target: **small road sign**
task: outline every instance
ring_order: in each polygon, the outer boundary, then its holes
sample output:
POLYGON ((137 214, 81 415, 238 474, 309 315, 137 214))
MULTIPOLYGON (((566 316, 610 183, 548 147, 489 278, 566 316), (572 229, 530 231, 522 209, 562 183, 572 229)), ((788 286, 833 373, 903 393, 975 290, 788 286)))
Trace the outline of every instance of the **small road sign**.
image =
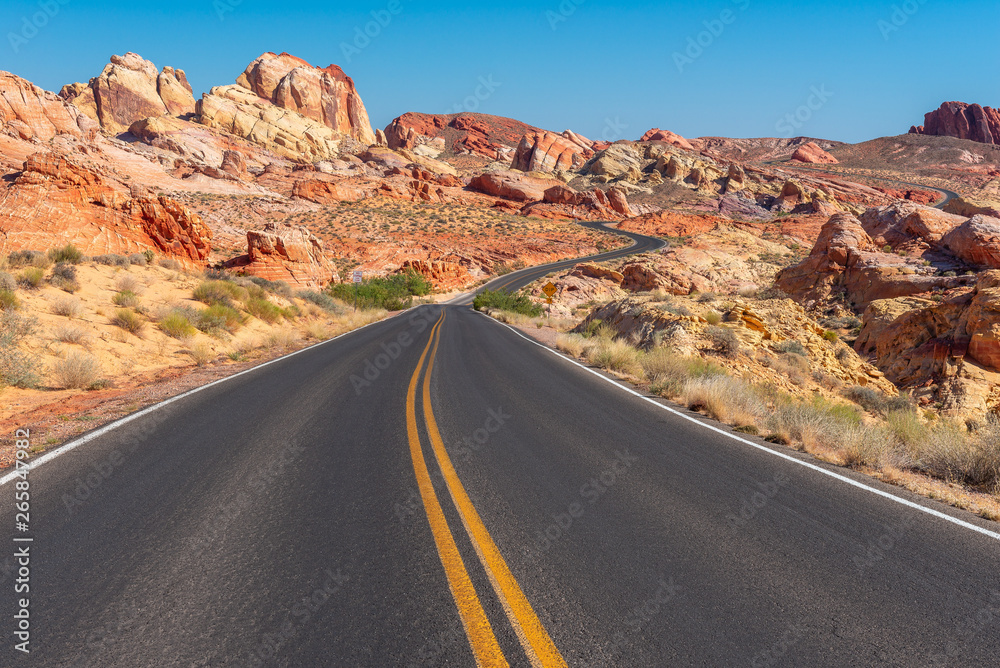
POLYGON ((354 271, 352 275, 352 279, 354 284, 359 284, 363 282, 363 271, 354 271))
POLYGON ((544 286, 542 290, 547 296, 550 300, 555 294, 558 290, 557 286, 555 286, 551 281, 544 286))

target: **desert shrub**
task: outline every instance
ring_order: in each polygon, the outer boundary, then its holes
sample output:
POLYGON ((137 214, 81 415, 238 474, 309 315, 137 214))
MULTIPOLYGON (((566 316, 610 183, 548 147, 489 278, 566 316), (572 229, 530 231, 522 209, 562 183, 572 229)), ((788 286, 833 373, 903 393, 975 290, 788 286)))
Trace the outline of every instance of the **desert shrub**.
POLYGON ((19 308, 20 303, 16 294, 14 291, 5 289, 0 289, 0 311, 15 310, 19 308))
POLYGON ((930 429, 921 419, 915 411, 905 410, 894 410, 885 415, 885 422, 891 434, 911 452, 917 452, 928 438, 930 429))
POLYGON ((298 336, 294 331, 288 330, 278 330, 270 332, 264 340, 263 344, 267 349, 272 350, 283 351, 298 345, 298 336))
POLYGON ((118 292, 131 292, 137 294, 141 292, 142 285, 140 281, 136 276, 126 273, 120 273, 115 280, 115 286, 118 292))
POLYGON ((257 318, 272 325, 281 320, 283 316, 282 309, 268 300, 259 298, 251 298, 246 301, 245 306, 248 313, 257 318))
POLYGON ((709 416, 727 423, 743 425, 751 425, 763 418, 769 412, 767 400, 755 387, 745 381, 727 376, 717 375, 690 379, 684 384, 680 394, 685 404, 694 410, 704 410, 709 416))
POLYGON ((141 316, 135 312, 127 308, 122 308, 117 310, 110 320, 111 324, 116 326, 125 331, 137 336, 141 335, 146 323, 141 316))
MULTIPOLYGON (((340 283, 331 286, 330 291, 331 295, 349 304, 357 303, 360 308, 369 309, 384 309, 390 311, 401 310, 412 305, 413 297, 430 294, 431 285, 421 274, 411 271, 382 278, 373 278, 360 284, 340 283)), ((479 302, 483 306, 476 305, 477 311, 486 308, 502 308, 495 305, 479 302)), ((528 315, 538 315, 542 312, 536 312, 528 315)))
POLYGON ((133 292, 129 290, 124 290, 115 294, 112 298, 113 304, 123 307, 133 308, 139 305, 139 297, 133 292))
POLYGON ((531 301, 528 295, 523 292, 512 293, 501 290, 484 290, 477 295, 474 300, 474 306, 475 310, 496 309, 518 313, 531 317, 539 317, 542 313, 541 306, 531 301))
POLYGON ((54 337, 57 341, 68 344, 82 345, 89 338, 86 330, 80 327, 69 325, 63 325, 58 327, 54 331, 54 337))
POLYGON ((722 321, 722 315, 718 312, 714 310, 711 310, 705 313, 704 317, 706 321, 709 325, 715 326, 719 325, 722 321))
POLYGON ((679 306, 666 306, 664 310, 675 315, 684 316, 688 317, 694 315, 686 306, 681 305, 679 306))
POLYGON ((198 330, 209 333, 223 331, 234 333, 245 323, 245 316, 235 308, 224 304, 214 304, 199 312, 197 320, 192 322, 198 330))
POLYGON ((52 262, 59 263, 77 264, 82 261, 84 256, 76 247, 68 243, 65 247, 50 249, 48 253, 48 257, 52 262))
POLYGON ((47 255, 38 251, 25 250, 12 253, 7 257, 8 264, 11 268, 30 267, 45 269, 52 265, 47 255))
POLYGON ((126 256, 115 254, 104 254, 102 255, 94 256, 91 260, 97 264, 123 268, 128 268, 130 265, 130 261, 126 256))
POLYGON ((36 267, 30 267, 23 270, 19 276, 18 281, 20 286, 31 289, 35 289, 41 286, 44 280, 45 274, 44 268, 36 267))
POLYGON ((774 348, 777 352, 798 355, 802 357, 807 357, 808 353, 804 347, 799 341, 790 339, 789 340, 778 343, 774 348))
POLYGON ((4 272, 0 272, 0 290, 3 290, 12 292, 17 289, 17 281, 11 274, 4 272))
POLYGON ((707 292, 699 294, 697 298, 697 302, 702 303, 711 303, 717 301, 717 295, 713 292, 707 292))
POLYGON ((158 328, 168 336, 177 339, 185 339, 193 337, 197 332, 196 328, 192 324, 187 314, 179 309, 173 309, 158 322, 158 328))
POLYGON ((838 451, 850 440, 862 424, 860 415, 849 406, 834 403, 817 396, 810 402, 799 401, 788 398, 783 398, 776 402, 767 418, 768 429, 779 435, 788 443, 801 442, 808 451, 818 448, 838 451))
POLYGON ((224 280, 209 280, 201 283, 194 291, 193 295, 195 299, 210 306, 218 304, 232 306, 235 301, 243 301, 249 296, 246 289, 230 281, 224 280))
POLYGON ((53 314, 70 318, 78 317, 82 311, 82 304, 79 299, 72 297, 63 297, 55 302, 53 306, 53 314))
POLYGON ((296 293, 296 297, 308 302, 312 303, 317 306, 330 313, 337 314, 343 312, 343 307, 329 295, 325 293, 316 291, 304 290, 296 293))
POLYGON ((710 326, 706 330, 706 334, 713 343, 715 347, 716 352, 726 358, 735 359, 739 354, 741 350, 741 345, 739 339, 733 330, 723 327, 710 326))
POLYGON ((807 359, 798 355, 791 353, 783 353, 774 358, 766 357, 761 360, 762 364, 771 368, 786 376, 793 384, 800 386, 806 383, 809 364, 807 359))
POLYGON ((829 330, 825 330, 822 336, 823 339, 832 343, 836 342, 840 336, 835 331, 829 330))
POLYGON ((679 396, 686 382, 691 379, 727 375, 723 369, 698 357, 687 357, 678 355, 667 348, 655 348, 641 355, 640 363, 646 377, 651 383, 651 392, 669 397, 679 396))
POLYGON ((835 357, 837 361, 843 364, 848 360, 851 356, 852 349, 845 345, 845 346, 838 347, 835 353, 835 357))
POLYGON ((63 261, 56 264, 52 271, 52 278, 61 278, 72 281, 77 281, 77 269, 73 264, 63 261))
POLYGON ((55 363, 51 370, 51 376, 56 386, 66 389, 80 389, 89 388, 99 381, 102 371, 100 363, 96 358, 88 354, 78 352, 74 352, 66 358, 55 363))
POLYGON ((179 271, 183 270, 181 264, 177 261, 171 258, 161 257, 157 259, 157 265, 168 270, 179 271))
POLYGON ((558 334, 555 344, 557 349, 562 351, 573 357, 582 357, 587 346, 587 340, 579 334, 558 334))
POLYGON ((844 391, 844 396, 869 412, 883 416, 894 412, 915 410, 909 398, 905 396, 889 397, 874 389, 860 386, 853 386, 844 391))
POLYGON ((201 342, 184 351, 184 353, 190 356, 195 364, 200 367, 205 365, 215 359, 216 355, 208 345, 203 342, 201 342))
POLYGON ((136 266, 141 267, 145 267, 148 263, 147 256, 143 253, 133 253, 128 256, 128 260, 130 264, 136 266))
POLYGON ((79 283, 75 280, 66 279, 59 276, 55 276, 50 279, 50 284, 55 287, 71 294, 79 291, 81 287, 79 283))
POLYGON ((588 361, 597 367, 612 371, 637 375, 642 374, 642 367, 640 363, 641 352, 626 342, 612 339, 601 338, 595 340, 594 344, 587 352, 588 361))
POLYGON ((325 323, 313 320, 309 322, 305 325, 305 331, 308 338, 319 341, 324 341, 330 338, 331 334, 330 330, 325 323))
POLYGON ((290 287, 285 281, 271 281, 258 276, 253 276, 248 278, 252 283, 262 288, 268 292, 291 300, 293 295, 290 287))
POLYGON ((36 332, 38 324, 37 319, 19 314, 12 310, 0 311, 0 385, 8 385, 26 389, 37 387, 40 381, 41 364, 38 358, 23 351, 19 347, 22 341, 36 332))

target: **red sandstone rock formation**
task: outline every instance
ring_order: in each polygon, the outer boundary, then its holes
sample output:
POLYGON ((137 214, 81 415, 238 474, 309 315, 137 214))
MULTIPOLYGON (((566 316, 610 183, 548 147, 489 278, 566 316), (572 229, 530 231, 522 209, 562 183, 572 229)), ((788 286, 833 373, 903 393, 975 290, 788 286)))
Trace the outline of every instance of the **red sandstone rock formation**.
POLYGON ((325 254, 321 241, 305 228, 269 223, 261 230, 247 232, 248 254, 231 260, 226 263, 225 267, 274 281, 283 281, 294 287, 311 288, 322 288, 337 278, 335 269, 325 254))
POLYGON ((511 167, 521 171, 552 172, 558 170, 569 170, 580 166, 595 153, 592 149, 593 143, 569 131, 560 135, 546 131, 537 131, 525 135, 521 140, 515 153, 511 167))
POLYGON ((833 156, 813 142, 807 142, 798 147, 792 155, 790 159, 793 161, 816 164, 838 164, 838 160, 833 156))
POLYGON ((979 105, 953 101, 943 103, 939 109, 925 114, 924 125, 911 127, 909 133, 953 137, 985 143, 1000 143, 1000 110, 979 105))
POLYGON ((75 107, 68 105, 55 94, 48 92, 21 78, 9 73, 0 71, 0 128, 9 135, 24 140, 38 139, 46 142, 60 133, 83 138, 92 138, 97 130, 97 124, 75 107))

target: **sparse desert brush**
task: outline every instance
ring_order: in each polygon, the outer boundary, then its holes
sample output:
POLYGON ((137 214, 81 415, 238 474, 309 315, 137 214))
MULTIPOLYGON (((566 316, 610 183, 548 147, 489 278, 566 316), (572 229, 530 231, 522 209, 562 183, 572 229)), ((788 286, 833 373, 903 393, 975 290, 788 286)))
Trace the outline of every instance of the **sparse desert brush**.
POLYGON ((191 357, 192 361, 199 367, 204 366, 216 358, 214 351, 204 342, 200 342, 183 352, 191 357))
POLYGON ((49 280, 52 286, 71 294, 79 291, 81 288, 80 284, 75 280, 68 279, 58 276, 54 276, 49 280))
POLYGON ((18 282, 21 287, 32 289, 37 289, 43 284, 45 276, 45 270, 39 267, 28 267, 22 271, 18 278, 18 282))
POLYGON ((131 274, 122 272, 116 277, 115 284, 115 289, 119 292, 130 292, 137 295, 141 293, 143 286, 139 278, 131 274))
POLYGON ((718 311, 710 310, 705 313, 704 317, 706 321, 709 325, 715 326, 719 325, 722 321, 722 315, 718 311))
POLYGON ((904 396, 890 397, 868 387, 852 386, 843 393, 845 397, 861 406, 867 411, 884 417, 896 411, 913 411, 913 406, 909 397, 904 396))
POLYGON ((48 251, 48 256, 51 261, 57 263, 62 263, 79 264, 84 258, 83 253, 70 243, 65 246, 60 248, 53 248, 48 251))
POLYGON ((143 267, 147 266, 148 260, 146 254, 142 253, 133 253, 128 256, 129 263, 134 266, 143 267))
POLYGON ((112 298, 113 303, 118 306, 124 307, 133 308, 139 305, 139 299, 138 295, 130 290, 122 290, 114 295, 112 298))
POLYGON ((244 307, 251 315, 261 320, 270 324, 274 324, 282 319, 282 309, 265 298, 250 298, 245 301, 244 307))
POLYGON ((273 331, 266 336, 264 342, 264 346, 270 350, 275 351, 284 351, 296 346, 299 342, 298 334, 291 330, 283 329, 273 331))
POLYGON ((29 267, 34 267, 43 269, 47 269, 52 263, 46 254, 38 251, 25 250, 15 252, 8 255, 7 260, 8 265, 12 268, 29 267))
POLYGON ((210 306, 199 313, 197 321, 193 323, 200 330, 204 332, 210 332, 226 331, 234 334, 246 321, 246 316, 231 306, 216 303, 210 306))
POLYGON ((312 320, 305 324, 305 332, 308 338, 317 341, 324 341, 330 338, 330 330, 326 323, 320 321, 312 320))
POLYGON ((252 276, 248 279, 258 286, 270 293, 277 295, 286 299, 291 299, 293 295, 291 288, 285 281, 272 281, 256 276, 252 276))
POLYGON ((50 375, 56 387, 67 389, 84 389, 95 385, 100 379, 102 372, 100 362, 94 357, 85 353, 75 352, 55 363, 51 370, 50 375))
POLYGON ((42 369, 39 358, 23 351, 19 347, 22 341, 35 333, 39 322, 33 317, 21 315, 13 310, 5 310, 0 313, 0 386, 8 385, 26 389, 38 386, 42 369))
POLYGON ((130 262, 126 256, 114 254, 105 254, 92 257, 92 261, 97 264, 114 267, 127 268, 130 266, 130 262))
POLYGON ((55 340, 67 344, 82 345, 86 343, 89 337, 87 330, 81 327, 70 325, 61 325, 54 330, 53 335, 55 340))
POLYGON ((789 340, 781 342, 774 346, 775 350, 780 353, 787 353, 796 355, 807 358, 808 354, 805 348, 798 340, 789 340))
POLYGON ((642 367, 640 363, 641 353, 627 342, 611 339, 597 338, 587 352, 588 361, 597 367, 612 371, 638 376, 642 374, 642 367))
POLYGON ((685 404, 695 410, 702 410, 715 419, 732 424, 743 425, 754 425, 765 417, 769 411, 768 404, 759 391, 752 385, 742 380, 726 376, 710 376, 690 379, 684 384, 681 395, 685 404))
POLYGON ((557 349, 564 352, 573 357, 579 358, 583 356, 588 344, 588 340, 578 334, 566 333, 557 336, 555 344, 557 349))
POLYGON ((195 299, 210 306, 220 304, 230 306, 235 302, 241 302, 247 299, 249 295, 248 290, 230 281, 222 280, 209 280, 203 282, 195 288, 193 295, 195 299))
POLYGON ((55 301, 52 308, 53 314, 61 316, 71 318, 77 317, 81 314, 83 309, 82 303, 78 298, 65 296, 55 301))
POLYGON ((157 262, 158 266, 170 270, 179 272, 183 269, 180 263, 175 260, 171 258, 163 257, 158 257, 157 262))
POLYGON ((839 449, 842 464, 848 466, 880 468, 894 466, 901 464, 901 454, 895 448, 892 440, 883 425, 866 425, 860 424, 854 427, 846 427, 843 433, 843 440, 839 449))
POLYGON ((180 310, 174 309, 159 320, 158 328, 168 336, 180 340, 188 339, 196 335, 197 330, 189 319, 187 314, 180 310))
POLYGON ((730 359, 734 359, 738 357, 741 351, 741 345, 739 339, 733 330, 725 327, 710 326, 706 330, 706 334, 714 345, 714 350, 722 356, 730 359))
POLYGON ((831 330, 826 330, 821 337, 825 340, 832 343, 836 343, 839 339, 839 335, 835 331, 831 330))
POLYGON ((15 310, 19 308, 20 304, 18 297, 14 291, 5 289, 0 289, 0 311, 15 310))
POLYGON ((296 296, 300 299, 309 302, 330 313, 337 314, 344 312, 345 308, 343 304, 339 302, 329 295, 322 292, 307 290, 297 292, 296 296))
POLYGON ((140 336, 145 326, 145 320, 138 314, 127 308, 122 308, 117 310, 110 320, 111 324, 123 330, 136 336, 140 336))
POLYGON ((13 292, 17 290, 17 280, 11 274, 4 272, 0 272, 0 290, 3 290, 13 292))
POLYGON ((761 363, 765 366, 771 368, 785 376, 794 384, 798 386, 802 386, 806 383, 809 364, 807 359, 798 355, 790 353, 784 353, 774 357, 766 356, 761 359, 761 363))

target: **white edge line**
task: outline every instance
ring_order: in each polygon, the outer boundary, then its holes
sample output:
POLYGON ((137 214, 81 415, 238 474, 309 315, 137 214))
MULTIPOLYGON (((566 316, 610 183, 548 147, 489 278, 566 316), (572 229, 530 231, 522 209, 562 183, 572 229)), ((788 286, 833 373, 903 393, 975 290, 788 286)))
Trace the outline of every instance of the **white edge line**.
POLYGON ((69 442, 47 453, 36 459, 32 459, 29 464, 18 469, 15 464, 14 470, 0 478, 0 487, 15 479, 21 479, 22 474, 33 470, 40 466, 109 432, 133 421, 192 395, 282 361, 350 335, 372 326, 389 321, 414 309, 407 309, 391 316, 362 326, 358 328, 257 365, 237 373, 197 387, 114 421, 89 433, 84 436, 69 442))
POLYGON ((573 364, 620 389, 649 403, 702 427, 764 452, 815 471, 845 483, 960 526, 980 533, 996 540, 1000 540, 1000 534, 941 512, 868 485, 811 463, 742 438, 731 432, 712 425, 685 414, 625 386, 587 366, 525 335, 516 329, 485 314, 479 313, 494 323, 509 329, 522 338, 573 364))

